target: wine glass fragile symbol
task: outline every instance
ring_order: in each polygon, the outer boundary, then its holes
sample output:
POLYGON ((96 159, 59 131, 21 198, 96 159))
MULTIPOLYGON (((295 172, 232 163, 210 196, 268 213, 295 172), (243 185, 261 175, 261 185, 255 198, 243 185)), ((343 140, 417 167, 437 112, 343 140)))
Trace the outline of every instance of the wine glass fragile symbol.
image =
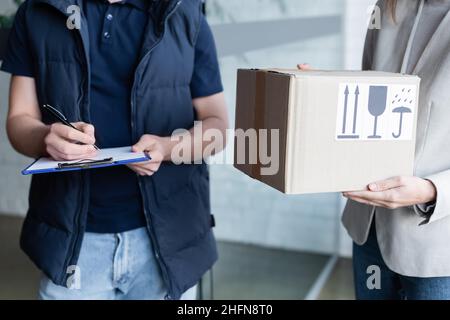
POLYGON ((381 139, 382 137, 377 134, 378 124, 378 118, 383 115, 386 110, 387 104, 387 98, 388 86, 370 86, 369 91, 369 95, 368 108, 370 113, 374 118, 374 130, 372 135, 367 138, 372 139, 381 139))

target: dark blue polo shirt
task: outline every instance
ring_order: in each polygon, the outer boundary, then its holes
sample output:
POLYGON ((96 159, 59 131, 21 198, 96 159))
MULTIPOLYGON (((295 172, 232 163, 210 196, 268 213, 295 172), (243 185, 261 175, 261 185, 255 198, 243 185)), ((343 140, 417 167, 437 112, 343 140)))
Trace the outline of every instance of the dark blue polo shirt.
MULTIPOLYGON (((84 0, 84 13, 87 19, 90 41, 91 81, 90 108, 91 121, 96 130, 97 145, 101 148, 128 146, 137 142, 132 140, 130 122, 130 104, 134 73, 138 63, 147 23, 151 16, 148 12, 150 0, 127 0, 112 4, 104 0, 84 0)), ((135 229, 146 225, 136 173, 124 166, 91 170, 90 202, 87 225, 87 231, 99 233, 117 233, 135 229)), ((194 73, 191 83, 192 98, 204 97, 223 91, 213 37, 207 22, 203 19, 197 42, 194 73)), ((29 49, 23 14, 19 9, 9 42, 9 47, 1 69, 12 74, 33 77, 33 56, 29 49)))

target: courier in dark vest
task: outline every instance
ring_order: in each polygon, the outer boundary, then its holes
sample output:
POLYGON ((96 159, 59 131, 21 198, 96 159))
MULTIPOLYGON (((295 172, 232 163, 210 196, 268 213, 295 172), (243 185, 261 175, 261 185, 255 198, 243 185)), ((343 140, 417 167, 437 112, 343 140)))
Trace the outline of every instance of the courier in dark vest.
MULTIPOLYGON (((39 295, 43 299, 177 299, 185 297, 217 259, 216 245, 212 231, 213 221, 210 210, 208 169, 202 158, 180 165, 173 164, 171 154, 177 143, 170 137, 175 130, 182 129, 192 133, 196 120, 201 122, 203 131, 210 129, 227 130, 228 120, 213 36, 202 12, 200 0, 124 0, 27 0, 18 10, 2 69, 12 74, 8 133, 12 144, 18 152, 31 157, 49 156, 57 160, 87 159, 95 153, 94 144, 102 148, 130 146, 137 152, 148 151, 152 161, 125 166, 33 176, 30 190, 29 209, 22 231, 21 247, 43 272, 39 295), (80 131, 72 129, 59 123, 41 108, 42 104, 50 104, 64 114, 80 131), (79 27, 73 20, 79 17, 79 27)), ((183 143, 194 144, 185 147, 208 147, 202 141, 185 139, 183 143)))

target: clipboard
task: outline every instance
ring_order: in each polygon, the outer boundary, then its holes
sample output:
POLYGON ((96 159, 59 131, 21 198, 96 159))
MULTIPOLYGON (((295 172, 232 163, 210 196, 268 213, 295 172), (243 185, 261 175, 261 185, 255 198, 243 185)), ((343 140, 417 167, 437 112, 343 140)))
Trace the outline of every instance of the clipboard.
POLYGON ((35 161, 25 169, 22 171, 22 175, 30 175, 48 173, 54 173, 72 171, 94 169, 116 166, 148 161, 152 159, 148 153, 136 153, 132 152, 131 147, 122 147, 118 148, 102 149, 98 151, 97 155, 91 159, 85 159, 73 161, 56 161, 49 158, 40 158, 35 161))

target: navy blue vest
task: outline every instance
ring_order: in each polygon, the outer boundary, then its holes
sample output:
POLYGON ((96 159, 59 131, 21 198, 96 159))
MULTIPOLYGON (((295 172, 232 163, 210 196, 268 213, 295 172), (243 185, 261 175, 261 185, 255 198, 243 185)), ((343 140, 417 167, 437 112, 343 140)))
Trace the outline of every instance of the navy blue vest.
MULTIPOLYGON (((131 101, 132 128, 133 140, 137 141, 144 133, 168 137, 176 129, 189 129, 194 125, 195 115, 189 86, 193 70, 196 38, 198 33, 201 14, 201 0, 167 1, 160 0, 153 8, 142 51, 141 60, 136 70, 131 101)), ((165 162, 153 177, 139 177, 139 183, 148 229, 155 247, 156 253, 169 294, 167 298, 178 299, 182 293, 197 283, 201 277, 217 260, 216 246, 212 230, 212 218, 210 214, 209 177, 206 164, 178 166, 165 162)), ((70 30, 65 26, 68 17, 67 8, 71 5, 82 5, 82 0, 28 0, 26 4, 27 29, 35 67, 34 71, 39 102, 58 106, 71 122, 82 121, 89 122, 89 94, 90 86, 89 41, 87 24, 82 17, 81 30, 70 30)), ((65 285, 70 274, 77 262, 86 224, 89 196, 89 174, 81 172, 36 175, 32 179, 29 201, 29 209, 21 234, 21 247, 44 273, 56 284, 65 285)), ((48 124, 53 121, 43 112, 43 121, 48 124)))

